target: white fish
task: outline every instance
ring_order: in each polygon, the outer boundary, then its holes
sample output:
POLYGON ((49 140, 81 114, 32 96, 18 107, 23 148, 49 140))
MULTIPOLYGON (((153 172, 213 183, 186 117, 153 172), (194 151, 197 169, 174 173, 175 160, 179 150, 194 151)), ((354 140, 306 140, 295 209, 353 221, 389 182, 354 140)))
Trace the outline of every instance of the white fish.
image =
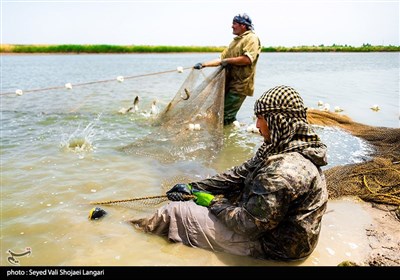
POLYGON ((157 105, 157 100, 155 100, 157 99, 153 100, 151 108, 151 114, 154 115, 158 115, 159 111, 159 109, 157 105))
POLYGON ((126 114, 130 108, 127 108, 123 107, 117 112, 121 114, 126 114))

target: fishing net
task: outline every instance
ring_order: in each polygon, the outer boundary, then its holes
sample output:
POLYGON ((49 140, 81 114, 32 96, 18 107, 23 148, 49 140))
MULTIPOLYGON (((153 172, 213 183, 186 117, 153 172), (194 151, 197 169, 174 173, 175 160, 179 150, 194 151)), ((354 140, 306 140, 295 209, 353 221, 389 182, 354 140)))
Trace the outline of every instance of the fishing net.
POLYGON ((396 206, 398 212, 400 208, 400 128, 375 127, 362 124, 352 121, 349 117, 335 113, 316 110, 309 110, 307 115, 310 123, 318 125, 338 127, 347 131, 353 135, 364 139, 371 144, 374 148, 371 155, 372 159, 368 161, 360 163, 333 167, 324 171, 326 178, 330 200, 344 196, 357 196, 365 201, 382 204, 396 206))
MULTIPOLYGON (((135 197, 133 198, 114 200, 96 201, 89 203, 95 205, 102 205, 115 206, 129 208, 139 210, 146 209, 146 208, 159 206, 163 203, 168 201, 167 195, 165 193, 174 185, 180 183, 186 182, 190 182, 195 180, 195 178, 190 176, 185 175, 176 176, 171 178, 164 179, 161 185, 161 189, 162 193, 161 195, 148 196, 144 197, 135 197)), ((194 195, 187 195, 186 198, 188 200, 194 198, 194 195)))
POLYGON ((155 127, 154 131, 147 136, 122 148, 123 151, 129 154, 134 154, 153 157, 165 163, 173 162, 178 160, 203 159, 208 162, 212 160, 223 145, 223 112, 225 80, 225 71, 222 67, 218 67, 211 73, 207 76, 201 71, 192 69, 188 76, 174 97, 152 122, 152 126, 155 127))
MULTIPOLYGON (((165 162, 171 161, 203 158, 209 161, 221 147, 223 139, 223 109, 225 73, 221 67, 206 77, 202 71, 192 71, 172 100, 164 109, 154 121, 153 125, 159 129, 142 140, 131 144, 123 148, 126 152, 153 156, 165 162), (199 130, 194 129, 193 125, 200 126, 199 130)), ((360 163, 336 166, 324 171, 330 199, 335 199, 345 196, 356 196, 365 201, 395 207, 396 213, 400 211, 400 128, 375 127, 362 124, 353 121, 347 116, 333 112, 309 109, 307 116, 310 124, 335 127, 367 141, 373 148, 370 159, 360 163)), ((190 180, 181 179, 176 182, 190 182, 190 180)), ((128 203, 128 207, 132 207, 136 202, 128 203)), ((169 182, 168 187, 172 186, 173 182, 169 182)))

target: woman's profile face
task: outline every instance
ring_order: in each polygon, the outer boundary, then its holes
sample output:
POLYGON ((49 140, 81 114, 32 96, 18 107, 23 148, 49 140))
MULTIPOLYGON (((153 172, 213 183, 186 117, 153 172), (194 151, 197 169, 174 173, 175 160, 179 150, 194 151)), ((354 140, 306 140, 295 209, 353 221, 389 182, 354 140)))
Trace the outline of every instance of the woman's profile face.
POLYGON ((259 115, 257 115, 256 127, 259 129, 260 133, 264 138, 264 139, 267 143, 271 143, 270 133, 269 128, 267 122, 264 117, 265 116, 259 115))

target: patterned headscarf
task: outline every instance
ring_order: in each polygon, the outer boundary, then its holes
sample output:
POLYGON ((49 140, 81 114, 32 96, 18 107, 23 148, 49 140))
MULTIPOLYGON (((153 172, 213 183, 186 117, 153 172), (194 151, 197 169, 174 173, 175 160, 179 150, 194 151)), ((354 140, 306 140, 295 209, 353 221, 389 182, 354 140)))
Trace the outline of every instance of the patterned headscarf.
POLYGON ((262 115, 267 122, 271 136, 271 143, 264 142, 257 152, 258 156, 263 158, 272 155, 297 151, 299 152, 306 148, 317 148, 325 146, 320 140, 308 123, 306 115, 306 110, 302 99, 297 91, 288 86, 277 86, 267 91, 255 102, 254 109, 256 115, 262 115))
POLYGON ((233 19, 233 22, 237 22, 237 23, 246 25, 248 29, 253 30, 254 28, 251 18, 245 13, 241 14, 236 15, 233 19))

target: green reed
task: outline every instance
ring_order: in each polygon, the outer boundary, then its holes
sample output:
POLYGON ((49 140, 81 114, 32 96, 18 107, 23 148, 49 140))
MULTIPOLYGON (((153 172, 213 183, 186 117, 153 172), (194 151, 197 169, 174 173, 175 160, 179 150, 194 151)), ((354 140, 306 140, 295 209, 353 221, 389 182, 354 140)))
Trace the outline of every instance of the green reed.
MULTIPOLYGON (((191 53, 212 52, 221 52, 224 48, 224 46, 165 46, 135 45, 129 45, 125 46, 119 45, 109 45, 105 44, 97 45, 76 45, 72 44, 54 45, 19 45, 3 44, 0 48, 0 53, 178 53, 187 52, 191 53)), ((400 46, 380 46, 382 45, 374 46, 367 44, 357 47, 346 45, 335 45, 330 46, 318 45, 320 46, 298 46, 290 47, 276 46, 262 47, 262 52, 400 52, 400 46)))

